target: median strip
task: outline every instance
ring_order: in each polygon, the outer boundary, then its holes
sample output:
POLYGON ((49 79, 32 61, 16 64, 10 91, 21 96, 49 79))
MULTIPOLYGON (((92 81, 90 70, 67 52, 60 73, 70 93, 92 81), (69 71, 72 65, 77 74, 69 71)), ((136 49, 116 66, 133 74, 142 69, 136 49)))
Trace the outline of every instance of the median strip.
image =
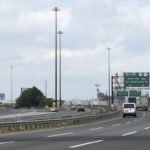
POLYGON ((134 132, 127 133, 122 135, 122 136, 126 136, 131 135, 137 133, 137 131, 132 131, 134 132))
POLYGON ((73 148, 75 148, 80 147, 92 144, 103 142, 105 140, 97 140, 99 141, 95 141, 81 144, 68 147, 72 149, 73 148))
POLYGON ((0 145, 7 144, 15 143, 13 142, 15 141, 10 141, 8 142, 1 142, 0 145))
POLYGON ((47 136, 50 137, 56 137, 60 136, 69 135, 73 133, 74 132, 67 132, 69 133, 65 133, 53 135, 47 136))

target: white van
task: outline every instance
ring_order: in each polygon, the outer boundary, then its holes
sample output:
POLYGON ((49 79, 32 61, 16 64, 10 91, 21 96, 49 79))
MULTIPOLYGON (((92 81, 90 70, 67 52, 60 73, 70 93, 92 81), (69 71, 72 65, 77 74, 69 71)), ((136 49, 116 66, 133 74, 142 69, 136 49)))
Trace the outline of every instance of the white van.
POLYGON ((131 115, 136 117, 136 107, 135 103, 123 103, 122 109, 123 113, 123 117, 130 116, 131 116, 131 115))

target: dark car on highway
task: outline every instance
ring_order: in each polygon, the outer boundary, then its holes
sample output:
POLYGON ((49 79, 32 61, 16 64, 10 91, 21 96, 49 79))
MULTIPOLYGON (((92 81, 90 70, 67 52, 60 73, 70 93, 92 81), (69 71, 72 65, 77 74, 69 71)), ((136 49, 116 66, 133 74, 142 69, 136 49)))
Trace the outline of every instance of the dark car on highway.
POLYGON ((85 108, 83 107, 79 107, 78 110, 78 112, 85 112, 85 108))

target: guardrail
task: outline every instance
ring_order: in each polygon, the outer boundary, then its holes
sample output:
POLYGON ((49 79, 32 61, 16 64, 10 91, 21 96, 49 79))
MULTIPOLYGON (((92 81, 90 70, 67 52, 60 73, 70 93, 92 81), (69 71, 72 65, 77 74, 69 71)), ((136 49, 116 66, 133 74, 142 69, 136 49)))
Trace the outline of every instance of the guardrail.
POLYGON ((0 133, 16 131, 20 131, 31 130, 42 128, 51 128, 63 126, 74 125, 85 123, 90 121, 98 119, 102 119, 116 116, 120 112, 118 109, 117 111, 101 114, 93 114, 89 112, 85 114, 86 113, 81 113, 76 115, 64 116, 59 117, 55 118, 47 118, 36 120, 17 122, 4 123, 0 124, 0 133))
POLYGON ((14 114, 16 115, 11 118, 10 117, 10 121, 9 119, 2 116, 0 118, 0 124, 5 122, 6 123, 16 122, 27 121, 32 121, 41 120, 50 119, 48 120, 53 119, 69 118, 84 116, 86 116, 92 113, 105 113, 103 112, 102 112, 97 109, 98 110, 93 112, 93 109, 86 109, 86 112, 78 113, 80 112, 74 111, 69 111, 68 113, 66 110, 64 114, 64 111, 57 113, 59 112, 57 112, 53 114, 45 114, 26 116, 22 116, 21 113, 14 114))

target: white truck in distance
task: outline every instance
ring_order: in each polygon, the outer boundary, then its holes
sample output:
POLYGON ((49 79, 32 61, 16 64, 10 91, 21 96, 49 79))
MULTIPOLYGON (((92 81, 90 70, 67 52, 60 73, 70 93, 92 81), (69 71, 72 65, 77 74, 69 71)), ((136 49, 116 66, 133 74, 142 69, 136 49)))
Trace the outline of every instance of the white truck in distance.
POLYGON ((123 117, 129 116, 133 116, 136 117, 136 107, 135 103, 123 103, 122 108, 123 113, 123 117))

